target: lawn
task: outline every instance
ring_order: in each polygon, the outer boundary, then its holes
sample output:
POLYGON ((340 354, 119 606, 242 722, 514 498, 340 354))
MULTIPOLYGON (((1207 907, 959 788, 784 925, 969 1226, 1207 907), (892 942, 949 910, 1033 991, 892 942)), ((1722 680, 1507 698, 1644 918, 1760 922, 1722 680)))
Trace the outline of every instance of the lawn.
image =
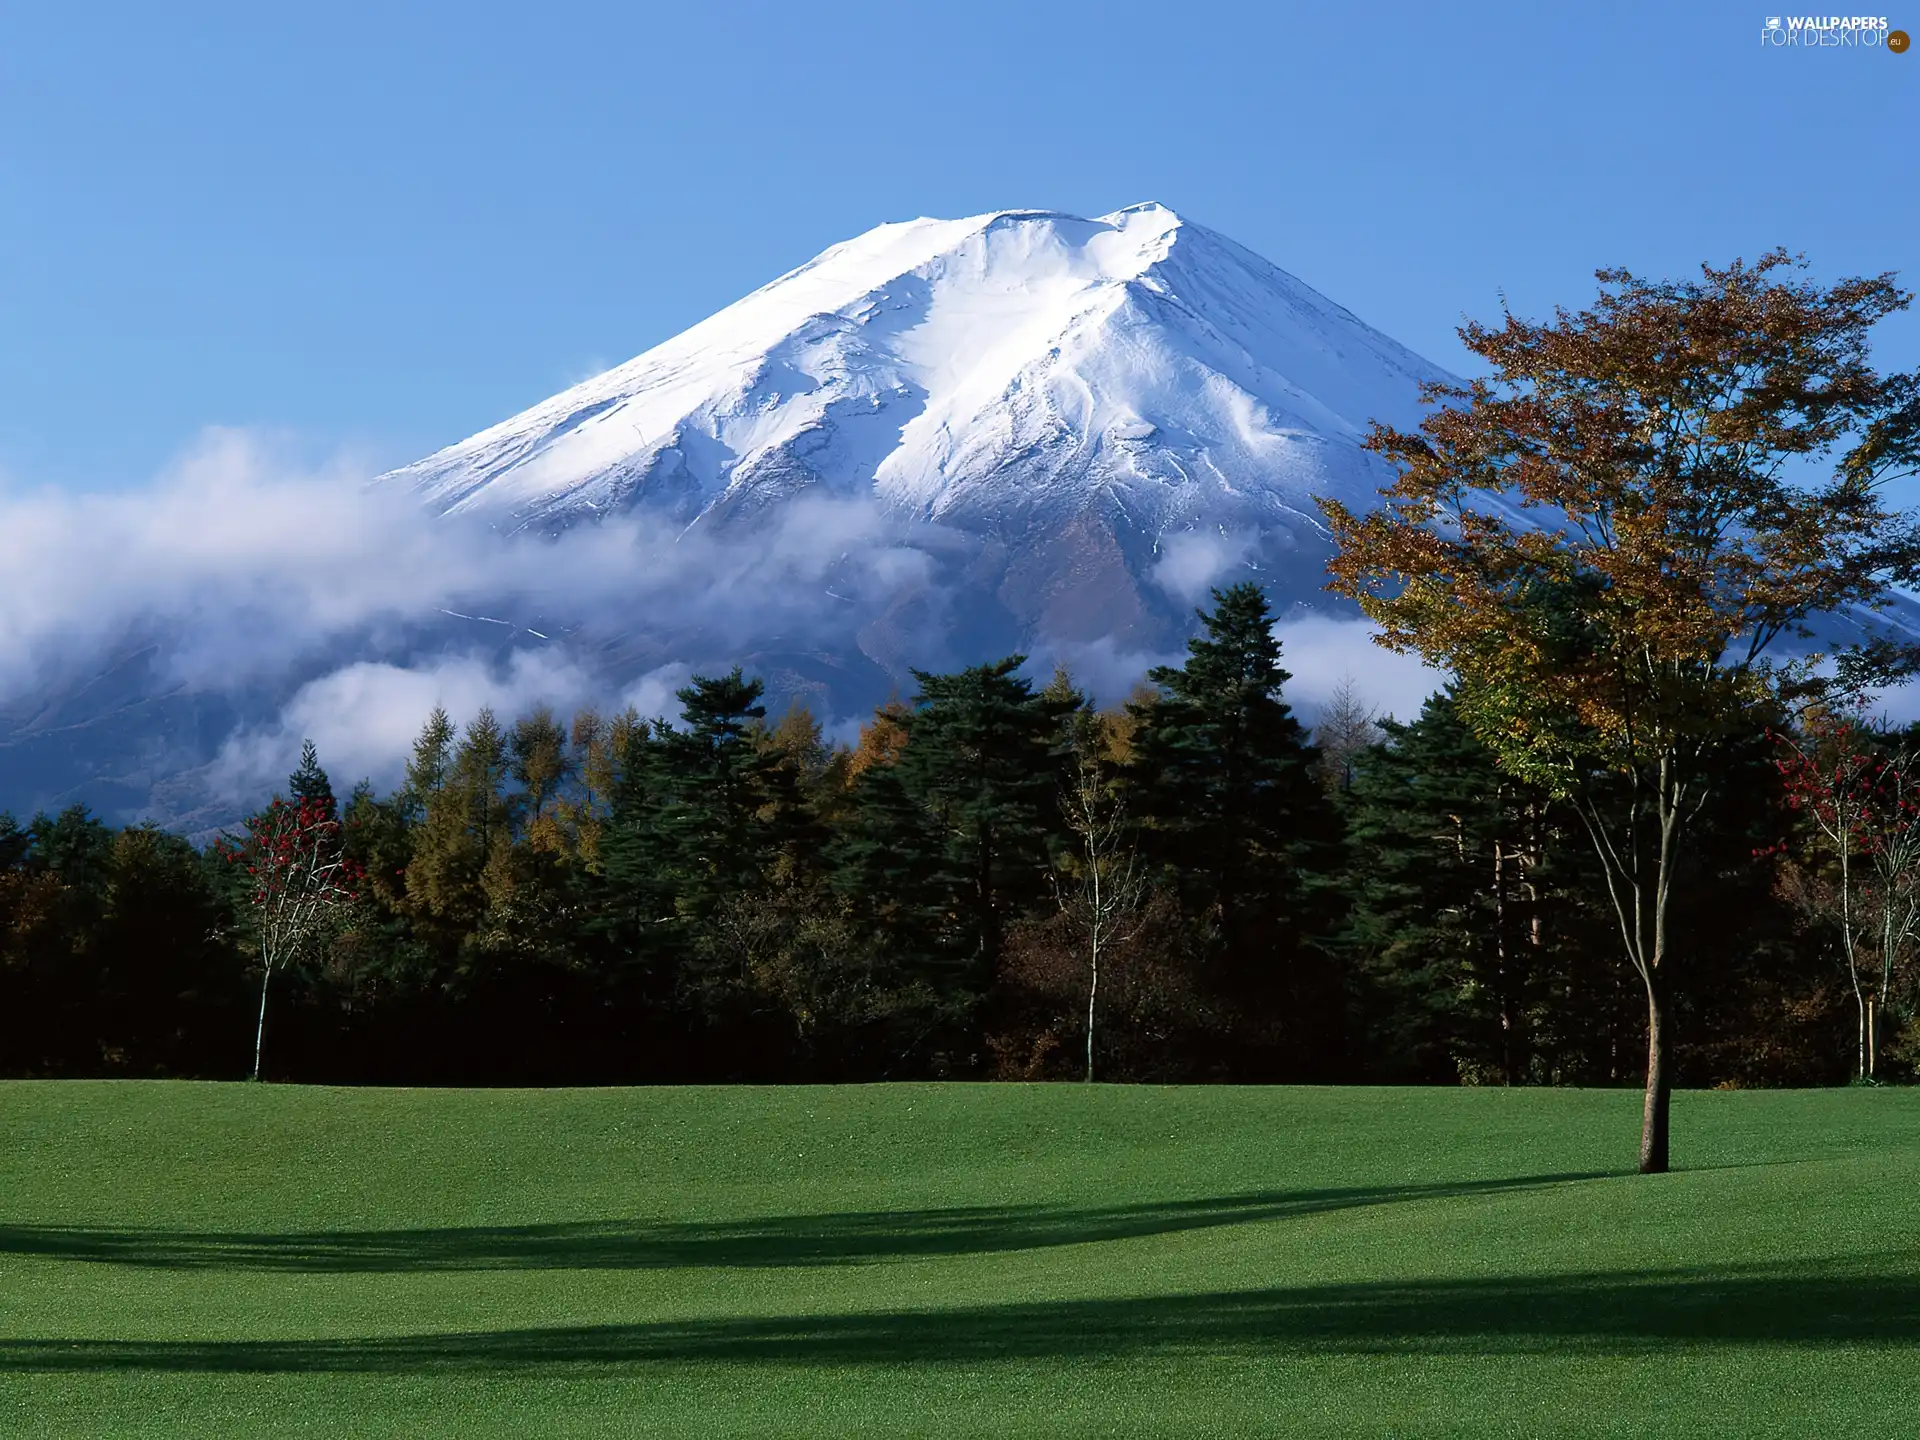
POLYGON ((359 1436, 706 1435, 1886 1435, 1908 1430, 1920 1367, 1920 1091, 1689 1093, 1675 1099, 1674 1175, 1633 1175, 1639 1096, 1628 1092, 963 1086, 557 1091, 411 1091, 158 1083, 0 1084, 0 1435, 359 1436))

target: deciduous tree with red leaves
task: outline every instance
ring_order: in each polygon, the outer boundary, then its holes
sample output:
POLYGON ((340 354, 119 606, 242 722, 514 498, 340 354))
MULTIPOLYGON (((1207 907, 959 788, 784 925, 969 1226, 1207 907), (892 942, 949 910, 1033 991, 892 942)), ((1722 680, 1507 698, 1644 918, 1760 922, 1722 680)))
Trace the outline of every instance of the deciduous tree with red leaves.
POLYGON ((245 838, 219 844, 223 856, 246 871, 248 910, 257 959, 262 970, 252 1078, 260 1080, 268 997, 272 978, 302 956, 332 927, 344 907, 355 898, 356 868, 342 850, 341 826, 329 797, 311 796, 291 801, 276 796, 266 808, 245 820, 245 838))
POLYGON ((1920 749, 1851 719, 1817 713, 1794 735, 1777 735, 1782 754, 1776 762, 1791 805, 1806 818, 1835 863, 1837 883, 1803 888, 1809 907, 1836 924, 1857 1008, 1857 1074, 1866 1080, 1876 1073, 1879 1028, 1920 942, 1920 749))

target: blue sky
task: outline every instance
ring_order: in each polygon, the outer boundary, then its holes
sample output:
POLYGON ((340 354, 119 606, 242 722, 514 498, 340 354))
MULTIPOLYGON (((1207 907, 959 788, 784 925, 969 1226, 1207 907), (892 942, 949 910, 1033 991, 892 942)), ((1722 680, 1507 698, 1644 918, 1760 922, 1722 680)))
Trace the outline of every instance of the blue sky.
MULTIPOLYGON (((1763 50, 1764 4, 1473 6, 1245 3, 694 3, 675 4, 10 6, 0 37, 0 475, 15 486, 113 490, 143 483, 209 425, 259 427, 316 456, 349 451, 370 467, 411 460, 657 342, 834 242, 885 220, 1033 205, 1091 214, 1154 198, 1249 245, 1440 364, 1464 364, 1451 330, 1462 315, 1584 301, 1602 263, 1666 274, 1780 244, 1807 251, 1823 275, 1899 268, 1920 282, 1914 142, 1920 135, 1920 53, 1763 50)), ((1883 361, 1920 364, 1920 320, 1908 314, 1884 329, 1883 361)))

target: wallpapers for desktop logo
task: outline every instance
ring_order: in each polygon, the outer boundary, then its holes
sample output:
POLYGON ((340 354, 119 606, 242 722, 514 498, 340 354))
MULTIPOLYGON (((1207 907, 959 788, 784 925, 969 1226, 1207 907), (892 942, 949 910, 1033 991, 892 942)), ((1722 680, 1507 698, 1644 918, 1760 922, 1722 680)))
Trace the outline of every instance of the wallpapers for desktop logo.
POLYGON ((1886 16, 1768 16, 1762 31, 1762 46, 1804 48, 1883 48, 1895 53, 1904 53, 1909 43, 1906 31, 1891 29, 1886 16))

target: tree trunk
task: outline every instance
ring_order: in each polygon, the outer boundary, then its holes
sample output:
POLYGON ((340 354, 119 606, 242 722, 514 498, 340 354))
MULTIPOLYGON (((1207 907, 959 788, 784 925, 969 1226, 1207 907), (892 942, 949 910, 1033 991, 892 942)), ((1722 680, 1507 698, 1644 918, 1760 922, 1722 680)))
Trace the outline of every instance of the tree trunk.
POLYGON ((1867 999, 1859 977, 1859 972, 1853 952, 1849 934, 1848 961, 1856 1003, 1857 1028, 1856 1049, 1856 1075, 1861 1078, 1866 1077, 1868 1036, 1867 999))
POLYGON ((256 1032, 256 1039, 253 1072, 251 1078, 255 1081, 261 1080, 261 1061, 265 1018, 267 1006, 268 986, 271 976, 271 968, 263 968, 263 977, 256 1032))
POLYGON ((1090 1084, 1094 1078, 1095 1007, 1099 980, 1099 965, 1097 939, 1091 952, 1091 974, 1088 1000, 1086 1030, 1086 1054, 1085 1081, 1090 1084))
POLYGON ((1666 1173, 1669 1168, 1669 1111, 1670 1089, 1667 1062, 1664 1003, 1655 977, 1649 975, 1646 986, 1648 1003, 1648 1055, 1639 1170, 1644 1174, 1666 1173))

